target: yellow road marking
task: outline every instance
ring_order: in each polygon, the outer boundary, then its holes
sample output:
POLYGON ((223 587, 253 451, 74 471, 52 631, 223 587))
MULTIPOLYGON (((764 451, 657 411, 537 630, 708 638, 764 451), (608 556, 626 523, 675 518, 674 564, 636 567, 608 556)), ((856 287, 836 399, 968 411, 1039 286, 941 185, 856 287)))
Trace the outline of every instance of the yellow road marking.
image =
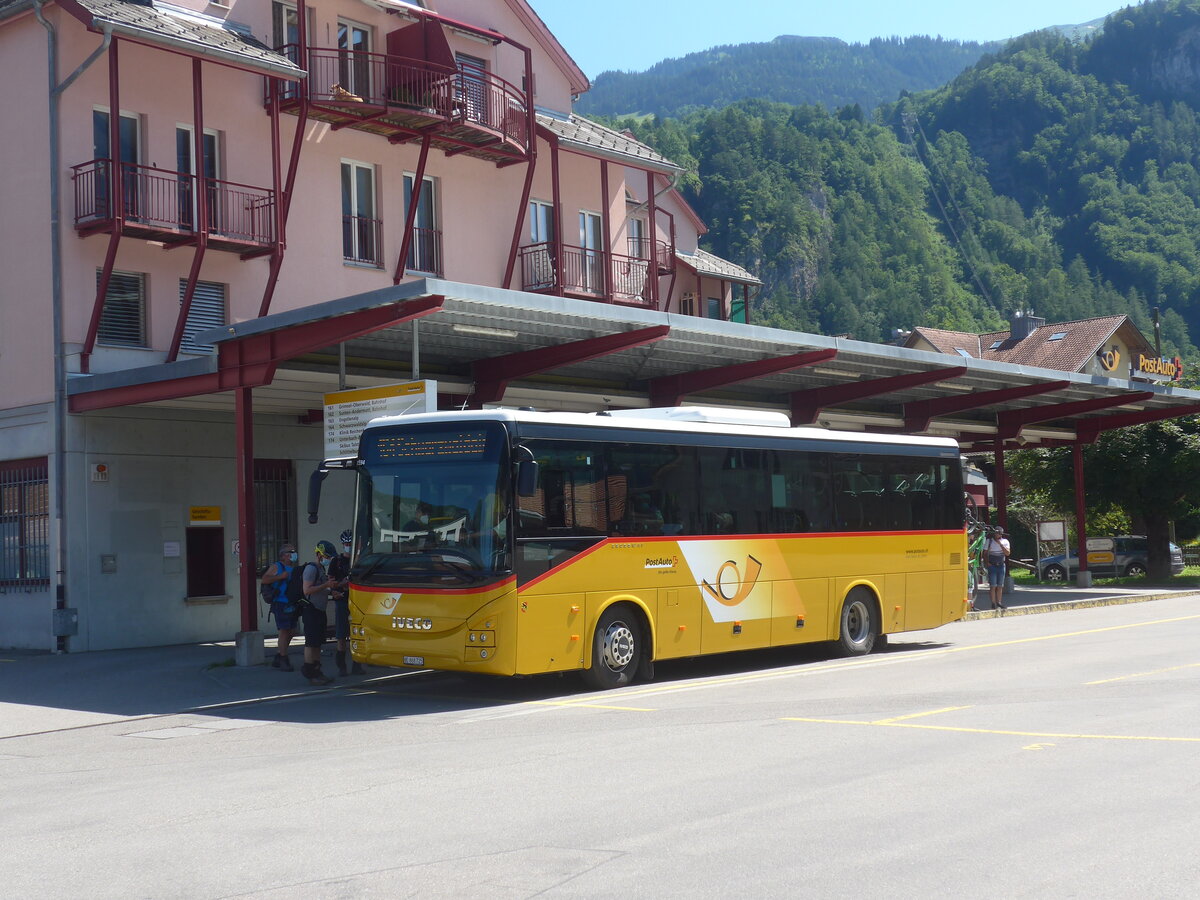
POLYGON ((1134 678, 1143 677, 1200 666, 1200 663, 1194 663, 1183 665, 1170 667, 1146 672, 1136 673, 1088 682, 1084 685, 1096 685, 1114 682, 1134 678))
POLYGON ((1180 737, 1094 734, 1078 733, 1049 733, 1028 731, 914 724, 884 720, 877 722, 800 717, 785 717, 781 720, 819 724, 846 725, 887 727, 981 734, 1044 738, 1120 741, 1171 742, 1200 743, 1200 737, 1180 737))
POLYGON ((954 711, 971 708, 967 706, 950 707, 934 710, 874 721, 869 724, 882 725, 891 724, 915 718, 919 718, 954 711))
POLYGON ((531 705, 542 706, 565 707, 576 707, 625 711, 643 711, 647 712, 658 711, 657 709, 620 706, 565 700, 567 701, 531 701, 531 705))

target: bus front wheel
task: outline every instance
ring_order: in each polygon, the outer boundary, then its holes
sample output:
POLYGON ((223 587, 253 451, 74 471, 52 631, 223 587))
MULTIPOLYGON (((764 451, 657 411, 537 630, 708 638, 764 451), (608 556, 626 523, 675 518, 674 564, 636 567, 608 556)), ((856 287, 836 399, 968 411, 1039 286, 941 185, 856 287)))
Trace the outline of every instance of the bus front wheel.
POLYGON ((874 646, 880 631, 877 608, 872 595, 866 588, 858 587, 851 591, 844 602, 841 610, 839 636, 837 642, 839 653, 844 656, 859 656, 869 654, 874 646))
POLYGON ((641 624, 629 605, 618 604, 608 608, 601 616, 593 636, 592 659, 591 666, 583 671, 584 680, 595 689, 609 689, 629 684, 633 681, 643 654, 641 624))

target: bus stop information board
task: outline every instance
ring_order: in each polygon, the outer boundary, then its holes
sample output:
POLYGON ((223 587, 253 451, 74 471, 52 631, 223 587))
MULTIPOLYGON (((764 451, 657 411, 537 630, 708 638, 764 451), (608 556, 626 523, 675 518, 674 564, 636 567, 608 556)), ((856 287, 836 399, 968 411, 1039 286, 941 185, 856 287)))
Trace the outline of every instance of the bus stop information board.
POLYGON ((361 434, 368 422, 379 417, 436 411, 437 401, 436 381, 425 380, 413 382, 381 386, 373 388, 337 392, 324 395, 325 458, 356 456, 361 434))

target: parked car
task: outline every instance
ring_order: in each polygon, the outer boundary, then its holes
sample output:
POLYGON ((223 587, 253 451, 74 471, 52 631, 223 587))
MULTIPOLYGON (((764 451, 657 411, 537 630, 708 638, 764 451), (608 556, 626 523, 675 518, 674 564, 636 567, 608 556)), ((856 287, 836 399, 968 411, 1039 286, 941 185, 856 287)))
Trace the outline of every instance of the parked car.
MULTIPOLYGON (((1103 558, 1109 551, 1091 551, 1102 558, 1094 560, 1089 558, 1088 570, 1094 575, 1104 577, 1145 575, 1147 571, 1148 542, 1145 536, 1114 536, 1110 561, 1103 558)), ((1061 582, 1073 577, 1078 569, 1078 555, 1073 549, 1069 554, 1045 557, 1038 562, 1039 578, 1044 581, 1061 582)), ((1171 574, 1178 575, 1185 569, 1182 549, 1174 543, 1169 543, 1171 574)))

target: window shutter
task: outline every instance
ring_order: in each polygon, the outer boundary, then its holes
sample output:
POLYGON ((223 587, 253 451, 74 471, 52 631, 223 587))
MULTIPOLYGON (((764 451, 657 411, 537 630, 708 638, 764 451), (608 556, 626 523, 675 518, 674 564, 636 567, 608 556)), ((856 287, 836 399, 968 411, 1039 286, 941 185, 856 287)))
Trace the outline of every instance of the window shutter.
MULTIPOLYGON (((127 273, 114 271, 111 275, 106 293, 97 335, 99 343, 110 345, 140 347, 146 347, 145 308, 145 275, 140 273, 127 273)), ((101 271, 97 269, 97 288, 101 278, 101 271)))
MULTIPOLYGON (((226 285, 219 283, 198 281, 195 290, 185 326, 181 347, 182 352, 198 354, 212 354, 216 348, 210 344, 197 342, 195 337, 197 333, 224 326, 226 322, 226 285)), ((179 287, 181 305, 186 288, 187 280, 181 277, 179 287)))

